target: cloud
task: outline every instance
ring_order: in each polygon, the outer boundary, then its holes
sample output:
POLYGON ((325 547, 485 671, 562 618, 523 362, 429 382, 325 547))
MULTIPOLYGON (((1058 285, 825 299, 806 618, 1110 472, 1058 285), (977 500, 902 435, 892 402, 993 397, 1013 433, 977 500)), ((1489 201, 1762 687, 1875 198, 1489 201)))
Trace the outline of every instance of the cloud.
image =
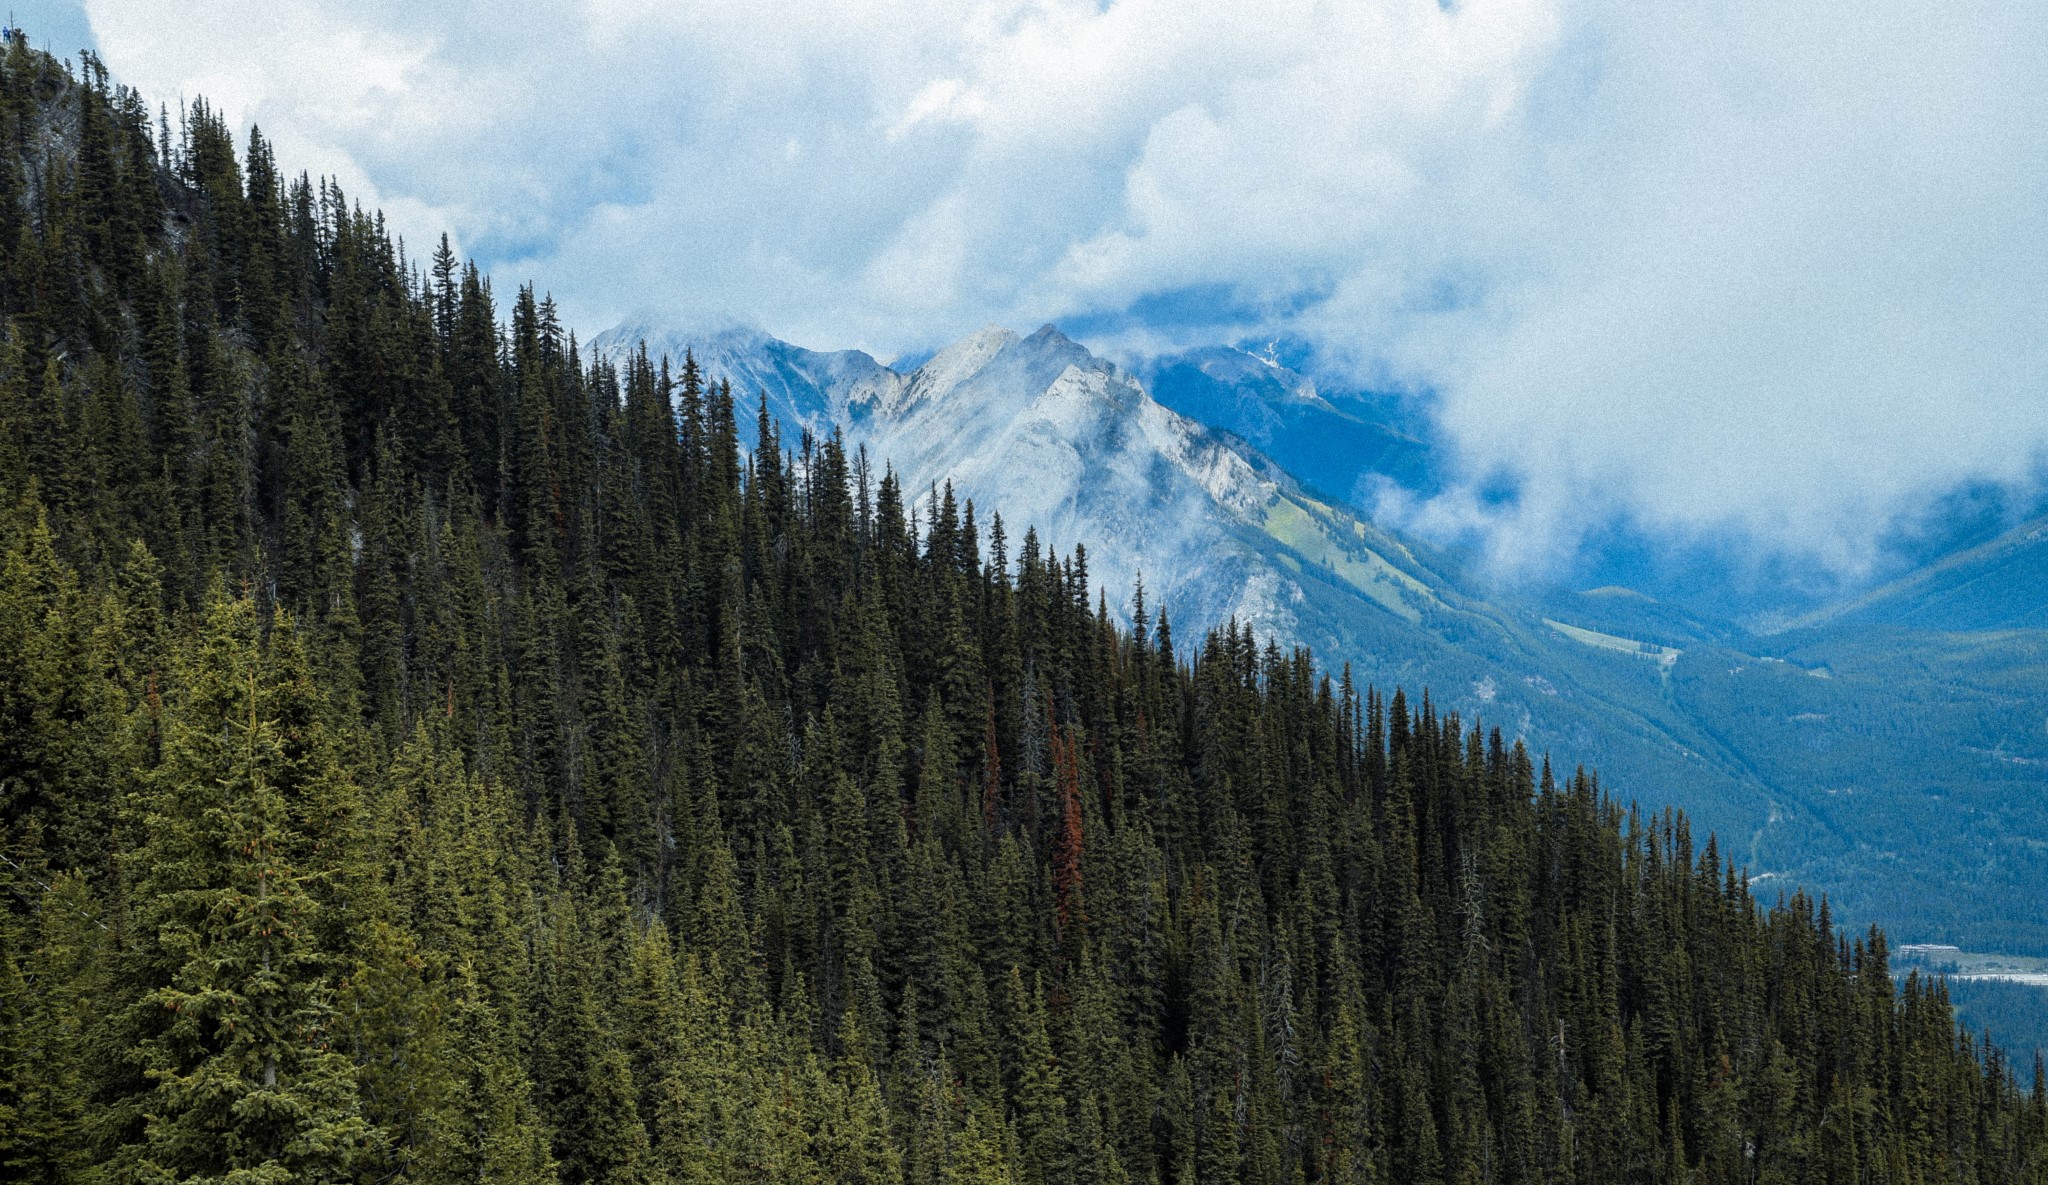
POLYGON ((2040 9, 1926 9, 1878 4, 1826 17, 1780 5, 1730 6, 1691 29, 1622 5, 1591 24, 1605 38, 1583 111, 1528 191, 1546 194, 1526 248, 1507 256, 1481 302, 1411 323, 1392 354, 1444 393, 1443 422, 1475 467, 1516 475, 1524 493, 1493 543, 1506 559, 1585 524, 1590 507, 1616 506, 1650 527, 1692 532, 1738 529, 1802 550, 1838 573, 1868 569, 1886 528, 1967 477, 2022 484, 2038 474, 2048 427, 2048 135, 2048 23, 2040 9))
POLYGON ((497 273, 536 278, 586 330, 649 306, 681 319, 734 313, 805 344, 912 350, 989 322, 1123 323, 1150 342, 1294 332, 1372 380, 1427 391, 1470 479, 1435 504, 1388 503, 1418 527, 1485 537, 1504 568, 1539 567, 1615 515, 1676 536, 1739 533, 1845 573, 1867 568, 1887 527, 1960 483, 2033 480, 2048 440, 2048 54, 2048 10, 2037 4, 1727 0, 1675 8, 1596 0, 1370 0, 1249 5, 1211 0, 890 0, 869 4, 530 0, 511 4, 221 0, 175 13, 141 0, 86 0, 94 35, 117 75, 157 97, 207 93, 237 122, 260 122, 288 163, 335 174, 416 242, 444 228, 497 273))

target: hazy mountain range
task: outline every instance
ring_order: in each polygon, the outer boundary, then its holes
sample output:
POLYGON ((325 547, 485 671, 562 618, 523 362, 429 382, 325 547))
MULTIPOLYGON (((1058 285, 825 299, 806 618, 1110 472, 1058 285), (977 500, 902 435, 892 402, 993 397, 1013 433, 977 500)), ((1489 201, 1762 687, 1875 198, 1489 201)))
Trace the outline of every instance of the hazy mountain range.
POLYGON ((1767 635, 1621 587, 1507 594, 1463 575, 1460 558, 1374 524, 1360 505, 1379 481, 1425 492, 1441 477, 1422 426, 1391 402, 1325 392, 1275 360, 1224 346, 1149 361, 1126 372, 1048 326, 1028 336, 988 328, 899 370, 856 351, 814 352, 741 327, 692 332, 641 317, 600 335, 591 348, 615 356, 644 342, 653 353, 694 354, 709 376, 729 380, 744 410, 761 397, 788 433, 839 431, 921 496, 944 482, 987 514, 1000 511, 1013 541, 1030 528, 1050 547, 1087 546, 1091 572, 1113 601, 1127 601, 1137 580, 1171 615, 1184 646, 1232 617, 1283 644, 1305 644, 1364 681, 1428 686, 1437 706, 1496 723, 1537 750, 1596 766, 1617 796, 1684 807, 1756 876, 1818 887, 1854 919, 1885 922, 1900 938, 2048 952, 2048 927, 2032 904, 2048 894, 2048 519, 2035 521, 1767 635))

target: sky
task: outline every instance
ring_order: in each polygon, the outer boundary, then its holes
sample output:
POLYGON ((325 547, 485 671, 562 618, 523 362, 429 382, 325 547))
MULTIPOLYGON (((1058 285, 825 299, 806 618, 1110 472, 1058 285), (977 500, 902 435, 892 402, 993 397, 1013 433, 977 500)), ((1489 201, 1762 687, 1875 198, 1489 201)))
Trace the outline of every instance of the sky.
POLYGON ((426 4, 401 0, 90 0, 15 9, 34 36, 94 44, 117 77, 161 101, 205 94, 236 125, 260 124, 288 165, 334 176, 420 248, 443 231, 503 281, 532 278, 587 335, 642 310, 682 324, 736 317, 809 347, 863 347, 889 359, 986 325, 1086 324, 1096 345, 1122 353, 1285 335, 1309 341, 1344 380, 1425 399, 1463 474, 1441 497, 1384 499, 1379 513, 1403 526, 1480 542, 1503 570, 1539 570, 1618 519, 1677 540, 1738 538, 1779 562, 1850 577, 1876 570, 1885 542, 1958 487, 2039 488, 2048 430, 2048 5, 2033 2, 1489 0, 1213 3, 1208 0, 887 0, 847 2, 528 0, 426 4))

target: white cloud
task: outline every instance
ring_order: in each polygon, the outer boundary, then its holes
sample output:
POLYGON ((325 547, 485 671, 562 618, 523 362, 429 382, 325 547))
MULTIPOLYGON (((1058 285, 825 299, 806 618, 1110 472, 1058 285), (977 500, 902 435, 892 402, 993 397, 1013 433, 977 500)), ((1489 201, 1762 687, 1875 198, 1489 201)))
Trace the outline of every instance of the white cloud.
POLYGON ((1689 29, 1623 4, 1591 24, 1607 42, 1587 99, 1564 161, 1538 174, 1552 197, 1513 264, 1525 274, 1494 285, 1482 305, 1435 319, 1394 354, 1443 390, 1446 424, 1476 464, 1524 477, 1523 529, 1498 532, 1496 547, 1545 546, 1601 505, 1623 508, 1647 524, 1690 531, 1736 528, 1804 549, 1837 571, 1862 569, 1883 526, 1968 476, 2020 483, 2035 470, 2048 437, 2048 123, 2048 24, 2041 10, 1870 5, 1820 18, 1798 8, 1765 4, 1725 6, 1717 19, 1689 29))
POLYGON ((685 317, 737 313, 810 345, 865 345, 887 355, 998 320, 1024 326, 1185 290, 1228 293, 1235 324, 1135 327, 1144 335, 1292 329, 1380 376, 1431 390, 1475 480, 1520 488, 1507 510, 1463 489, 1412 520, 1490 532, 1504 563, 1526 565, 1615 511, 1679 533, 1743 531, 1853 571, 1887 521, 1959 480, 2025 480, 2048 438, 2043 346, 2048 304, 2048 8, 2032 3, 1733 1, 1674 9, 1608 0, 1375 0, 1249 4, 1202 0, 891 0, 870 4, 560 0, 420 6, 393 0, 223 0, 177 12, 139 0, 87 0, 95 35, 115 73, 159 97, 206 93, 239 122, 261 122, 287 164, 333 173, 416 240, 445 227, 496 271, 539 280, 587 330, 648 305, 685 317))
POLYGON ((903 114, 887 131, 886 138, 891 141, 899 140, 922 124, 939 123, 967 123, 986 113, 988 105, 983 97, 960 79, 950 78, 932 81, 913 96, 903 114))

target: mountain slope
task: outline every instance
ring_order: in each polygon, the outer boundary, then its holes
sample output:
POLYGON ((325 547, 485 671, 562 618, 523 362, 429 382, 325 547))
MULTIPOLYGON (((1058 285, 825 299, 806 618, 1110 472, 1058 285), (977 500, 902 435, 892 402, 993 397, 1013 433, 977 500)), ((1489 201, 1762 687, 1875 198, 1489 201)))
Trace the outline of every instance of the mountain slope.
POLYGON ((1143 361, 1136 371, 1150 393, 1163 404, 1196 421, 1235 433, 1309 485, 1347 502, 1361 501, 1368 480, 1383 477, 1410 491, 1429 491, 1438 480, 1430 450, 1413 427, 1392 422, 1351 400, 1321 392, 1314 381, 1274 360, 1231 347, 1208 347, 1143 361))
MULTIPOLYGON (((1014 541, 1029 527, 1058 548, 1086 543, 1093 581, 1120 601, 1142 575, 1150 601, 1167 606, 1183 637, 1231 619, 1352 666, 1361 683, 1428 685, 1439 707, 1498 724, 1541 751, 1569 752, 1596 765, 1617 794, 1683 806, 1756 872, 1826 889, 1856 918, 1887 920, 1913 938, 1965 938, 1999 949, 2048 949, 2048 930, 2019 903, 2048 888, 2048 869, 2025 848, 1997 847, 2010 837, 2048 833, 2022 784, 2048 764, 2048 688, 2033 644, 1960 645, 1906 631, 1876 640, 1863 625, 1762 638, 1619 588, 1552 596, 1531 604, 1466 587, 1454 559, 1391 533, 1308 489, 1236 431, 1217 431, 1162 405, 1134 378, 1049 327, 1027 337, 992 328, 951 345, 904 374, 857 355, 811 352, 756 334, 653 333, 665 351, 694 350, 708 373, 767 396, 771 411, 790 427, 839 432, 897 471, 914 497, 950 482, 958 496, 1001 511, 1014 541)), ((627 351, 646 326, 625 326, 596 340, 601 353, 627 351)))
POLYGON ((1874 624, 1944 631, 2048 629, 2048 516, 2025 523, 1988 542, 1949 556, 1842 605, 1829 608, 1801 623, 1807 626, 1874 624))
MULTIPOLYGON (((833 427, 896 471, 914 496, 950 482, 959 497, 1003 512, 1012 540, 1034 528, 1044 543, 1062 548, 1085 542, 1094 582, 1121 601, 1138 580, 1188 633, 1235 620, 1284 645, 1301 644, 1352 666, 1360 682, 1430 684, 1438 706, 1499 723, 1537 748, 1579 753, 1620 787, 1665 789, 1709 825, 1730 834, 1761 835, 1765 819, 1798 815, 1663 702, 1667 670, 1557 630, 1542 621, 1464 594, 1430 552, 1308 492, 1281 468, 1236 437, 1210 429, 1159 404, 1131 377, 1049 326, 1027 337, 992 327, 945 348, 911 373, 879 379, 859 365, 839 368, 859 382, 811 378, 826 373, 825 355, 781 345, 729 364, 736 388, 761 374, 804 377, 797 389, 765 387, 769 406, 795 409, 794 424, 818 432, 833 427)), ((652 338, 717 360, 733 338, 669 333, 652 338)), ((596 338, 594 349, 613 355, 631 349, 635 325, 596 338)))
POLYGON ((848 431, 898 468, 914 489, 950 481, 963 496, 1004 509, 1014 522, 1036 527, 1050 545, 1089 541, 1095 576, 1112 591, 1128 590, 1143 574, 1159 600, 1202 625, 1233 618, 1283 640, 1307 641, 1317 633, 1294 565, 1276 562, 1284 546, 1321 557, 1344 570, 1355 593, 1410 623, 1440 604, 1438 581, 1397 541, 1353 520, 1339 521, 1264 460, 1156 402, 1132 379, 1048 326, 1026 339, 1004 330, 986 330, 940 352, 910 376, 898 398, 853 404, 848 431))

